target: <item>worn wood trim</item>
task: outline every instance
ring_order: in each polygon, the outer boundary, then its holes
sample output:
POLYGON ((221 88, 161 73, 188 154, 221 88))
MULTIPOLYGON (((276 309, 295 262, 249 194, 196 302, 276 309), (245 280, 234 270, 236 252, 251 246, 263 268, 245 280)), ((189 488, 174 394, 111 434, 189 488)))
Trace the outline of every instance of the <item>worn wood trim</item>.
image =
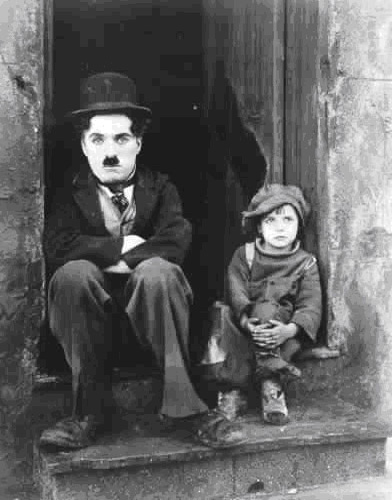
POLYGON ((286 0, 276 1, 272 0, 273 12, 273 21, 272 25, 273 39, 272 53, 273 63, 272 74, 273 96, 272 112, 273 132, 272 169, 270 169, 269 178, 270 182, 277 182, 282 183, 284 180, 284 122, 285 118, 284 103, 285 96, 284 95, 285 88, 284 84, 285 58, 285 28, 286 0))
POLYGON ((318 203, 317 208, 316 229, 318 236, 318 249, 319 264, 323 285, 326 292, 324 295, 325 325, 324 337, 327 344, 329 344, 333 335, 332 330, 330 308, 330 255, 329 232, 329 222, 328 217, 329 205, 328 165, 330 152, 329 129, 328 125, 330 109, 330 88, 332 84, 331 77, 331 63, 329 53, 329 32, 330 28, 329 5, 329 0, 319 0, 318 54, 319 58, 317 67, 319 91, 317 104, 318 108, 317 141, 317 199, 318 203))
POLYGON ((316 251, 317 247, 317 239, 316 222, 314 214, 318 212, 317 174, 318 120, 318 34, 319 16, 318 2, 305 2, 301 0, 291 0, 287 2, 285 89, 285 181, 289 184, 299 185, 304 191, 313 208, 313 216, 310 221, 306 235, 306 245, 309 250, 316 251))

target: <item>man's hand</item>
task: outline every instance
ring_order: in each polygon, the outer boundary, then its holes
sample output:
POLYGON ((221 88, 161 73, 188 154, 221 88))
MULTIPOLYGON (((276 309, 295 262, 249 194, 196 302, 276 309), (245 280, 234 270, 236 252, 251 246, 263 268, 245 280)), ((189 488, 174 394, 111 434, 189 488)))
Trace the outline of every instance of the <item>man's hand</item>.
MULTIPOLYGON (((123 254, 143 243, 147 240, 137 235, 126 235, 123 239, 123 244, 121 252, 123 254)), ((129 274, 131 270, 128 266, 124 260, 119 260, 116 264, 109 266, 103 270, 108 273, 119 274, 129 274)))
POLYGON ((256 345, 268 349, 274 349, 280 346, 290 338, 292 338, 298 333, 298 329, 297 325, 293 323, 285 324, 276 320, 270 320, 268 325, 260 325, 255 327, 251 335, 256 345))
POLYGON ((147 240, 137 235, 127 235, 125 236, 124 237, 123 244, 121 253, 123 254, 143 243, 147 240))
POLYGON ((104 271, 108 273, 119 274, 129 274, 131 270, 128 266, 124 260, 120 260, 115 264, 110 266, 104 269, 104 271))

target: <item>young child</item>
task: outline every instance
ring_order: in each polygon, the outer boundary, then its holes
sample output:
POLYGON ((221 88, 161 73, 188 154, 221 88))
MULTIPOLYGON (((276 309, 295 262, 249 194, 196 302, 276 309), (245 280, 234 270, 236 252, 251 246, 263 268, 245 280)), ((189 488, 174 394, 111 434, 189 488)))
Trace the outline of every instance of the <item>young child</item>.
POLYGON ((243 224, 246 231, 252 235, 253 241, 236 249, 228 268, 227 279, 227 300, 238 326, 251 339, 255 360, 255 380, 260 383, 264 422, 280 425, 287 423, 288 414, 283 387, 287 382, 300 376, 300 372, 290 361, 299 350, 315 340, 320 323, 322 305, 319 274, 316 258, 301 248, 301 238, 306 220, 310 210, 299 187, 273 184, 259 190, 251 201, 247 211, 243 213, 243 224))

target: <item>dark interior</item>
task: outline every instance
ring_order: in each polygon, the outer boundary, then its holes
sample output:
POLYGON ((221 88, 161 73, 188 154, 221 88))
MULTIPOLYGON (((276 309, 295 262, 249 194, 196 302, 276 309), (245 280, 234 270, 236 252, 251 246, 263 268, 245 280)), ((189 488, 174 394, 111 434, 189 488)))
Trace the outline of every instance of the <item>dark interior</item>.
MULTIPOLYGON (((227 238, 226 169, 229 143, 232 166, 240 184, 248 196, 264 181, 265 161, 252 135, 244 129, 237 115, 235 97, 222 69, 216 92, 215 106, 223 108, 215 110, 215 124, 204 118, 207 103, 203 102, 203 70, 202 9, 200 0, 170 1, 89 0, 82 2, 74 0, 54 0, 53 80, 48 83, 52 88, 54 125, 48 142, 46 177, 47 196, 45 209, 49 210, 57 188, 73 175, 80 156, 79 144, 68 125, 62 121, 63 114, 78 107, 79 80, 95 72, 108 71, 123 72, 136 81, 141 104, 149 106, 153 112, 153 122, 144 140, 142 153, 139 158, 149 166, 169 174, 179 191, 183 201, 185 215, 194 225, 194 242, 185 264, 185 271, 195 294, 191 339, 191 355, 196 361, 204 344, 205 332, 203 324, 208 306, 223 295, 224 263, 223 254, 228 255, 227 238)), ((58 370, 60 351, 53 343, 49 334, 43 333, 41 340, 41 365, 45 371, 58 370)), ((241 236, 236 231, 230 239, 230 246, 238 246, 241 236)))

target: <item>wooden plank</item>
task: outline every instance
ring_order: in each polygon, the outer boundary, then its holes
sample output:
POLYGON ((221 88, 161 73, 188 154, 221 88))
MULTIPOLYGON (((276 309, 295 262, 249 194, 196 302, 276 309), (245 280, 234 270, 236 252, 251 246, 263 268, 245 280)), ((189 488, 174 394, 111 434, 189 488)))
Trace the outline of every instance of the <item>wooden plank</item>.
POLYGON ((205 83, 206 91, 205 96, 206 116, 213 92, 217 61, 224 66, 224 75, 229 81, 238 102, 239 112, 245 126, 253 131, 270 164, 269 180, 282 182, 283 176, 283 61, 284 0, 203 0, 204 50, 206 76, 205 83))
POLYGON ((281 0, 278 2, 271 1, 274 7, 273 16, 273 22, 272 55, 273 61, 272 88, 273 94, 272 117, 273 127, 274 131, 273 136, 273 167, 270 172, 270 178, 271 182, 283 182, 284 176, 284 101, 285 98, 284 93, 284 56, 285 52, 284 48, 285 40, 284 36, 285 30, 285 0, 281 0))
POLYGON ((318 2, 310 2, 303 0, 291 0, 287 2, 285 88, 285 167, 284 176, 286 183, 300 186, 304 191, 306 197, 311 203, 313 210, 306 232, 306 246, 308 250, 317 252, 317 227, 315 214, 319 212, 319 208, 317 184, 318 110, 318 73, 319 69, 318 38, 319 9, 318 2))

